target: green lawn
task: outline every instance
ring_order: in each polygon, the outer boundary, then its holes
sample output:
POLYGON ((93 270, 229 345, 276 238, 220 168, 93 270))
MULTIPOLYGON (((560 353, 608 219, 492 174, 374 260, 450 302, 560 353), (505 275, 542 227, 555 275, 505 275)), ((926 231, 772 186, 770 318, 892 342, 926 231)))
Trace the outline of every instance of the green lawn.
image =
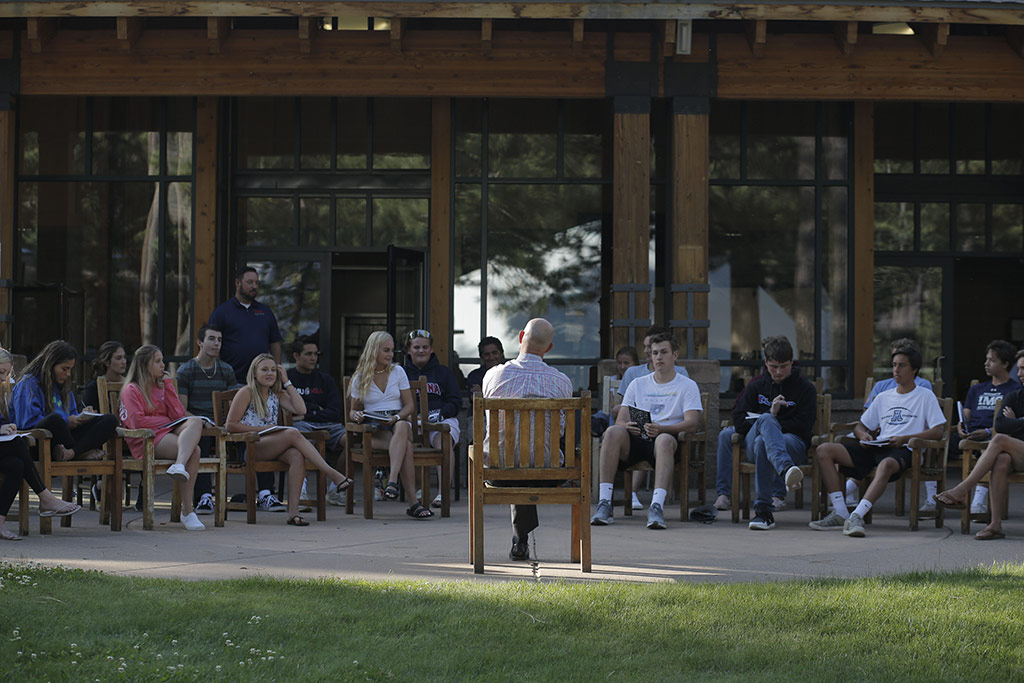
POLYGON ((0 566, 0 679, 16 681, 162 680, 176 677, 222 680, 498 680, 502 681, 569 680, 824 680, 837 681, 922 680, 1007 681, 1024 679, 1024 565, 874 579, 750 584, 610 584, 462 583, 245 580, 196 582, 116 577, 85 571, 4 565, 0 566))

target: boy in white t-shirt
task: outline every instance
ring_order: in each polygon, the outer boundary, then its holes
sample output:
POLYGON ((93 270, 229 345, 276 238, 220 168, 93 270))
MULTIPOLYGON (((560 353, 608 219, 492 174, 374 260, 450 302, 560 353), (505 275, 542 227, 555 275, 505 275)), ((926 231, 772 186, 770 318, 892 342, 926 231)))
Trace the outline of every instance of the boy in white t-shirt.
POLYGON ((650 356, 655 372, 632 381, 627 389, 615 424, 605 432, 600 454, 600 490, 597 510, 592 519, 592 525, 613 524, 612 496, 615 473, 641 461, 649 462, 655 468, 655 488, 648 514, 647 529, 665 529, 663 507, 672 478, 680 433, 696 431, 702 407, 699 389, 694 381, 675 372, 675 362, 678 356, 678 341, 670 334, 659 334, 652 338, 650 356), (630 419, 629 406, 650 412, 650 422, 641 427, 630 419))
POLYGON ((910 438, 937 439, 942 436, 945 419, 934 393, 914 383, 922 362, 920 351, 913 346, 900 346, 893 349, 891 357, 896 388, 880 393, 862 415, 853 432, 860 443, 845 444, 831 443, 820 446, 817 451, 824 485, 835 509, 822 520, 810 523, 810 527, 817 530, 841 528, 846 536, 861 537, 865 535, 863 518, 882 494, 888 482, 898 478, 911 465, 912 452, 908 445, 910 438), (864 496, 852 513, 847 513, 840 473, 858 480, 868 475, 873 468, 878 468, 864 496))

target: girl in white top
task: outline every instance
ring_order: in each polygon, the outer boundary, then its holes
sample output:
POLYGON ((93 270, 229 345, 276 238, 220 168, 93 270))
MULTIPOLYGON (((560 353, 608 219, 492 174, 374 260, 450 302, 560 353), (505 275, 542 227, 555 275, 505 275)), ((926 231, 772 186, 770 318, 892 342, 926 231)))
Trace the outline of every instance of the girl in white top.
MULTIPOLYGON (((373 447, 388 450, 390 461, 389 480, 382 494, 389 500, 397 500, 400 492, 397 482, 399 475, 407 493, 415 491, 415 480, 413 463, 412 426, 408 420, 414 415, 415 407, 409 381, 403 368, 392 363, 394 352, 394 341, 388 332, 378 331, 370 335, 363 350, 352 378, 350 393, 352 401, 349 418, 357 424, 367 420, 380 426, 372 435, 373 447), (387 415, 387 421, 368 418, 363 414, 367 411, 387 415)), ((415 519, 425 519, 433 516, 433 512, 418 500, 414 500, 406 513, 415 519)))
MULTIPOLYGON (((238 390, 229 408, 225 426, 230 433, 258 432, 277 424, 278 407, 282 406, 292 413, 301 415, 307 413, 304 401, 287 377, 286 371, 268 354, 260 354, 251 362, 247 375, 247 384, 238 390)), ((340 492, 352 485, 351 479, 328 465, 313 445, 298 430, 291 428, 263 435, 258 441, 247 445, 247 456, 263 461, 278 459, 288 464, 287 525, 309 526, 298 511, 307 460, 334 482, 340 492)))

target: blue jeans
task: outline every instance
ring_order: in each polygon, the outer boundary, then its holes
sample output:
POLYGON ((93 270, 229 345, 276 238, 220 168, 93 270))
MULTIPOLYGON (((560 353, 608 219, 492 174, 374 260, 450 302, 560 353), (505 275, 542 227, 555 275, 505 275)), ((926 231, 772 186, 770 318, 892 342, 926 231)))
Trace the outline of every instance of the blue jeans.
POLYGON ((786 498, 786 488, 783 476, 788 469, 796 464, 805 464, 807 456, 807 445, 795 434, 783 433, 778 419, 768 413, 759 416, 748 433, 745 444, 748 460, 755 462, 756 505, 771 505, 773 495, 780 498, 786 498))
POLYGON ((730 427, 721 428, 718 440, 716 476, 716 487, 717 495, 732 496, 732 445, 731 438, 735 431, 735 427, 730 427))

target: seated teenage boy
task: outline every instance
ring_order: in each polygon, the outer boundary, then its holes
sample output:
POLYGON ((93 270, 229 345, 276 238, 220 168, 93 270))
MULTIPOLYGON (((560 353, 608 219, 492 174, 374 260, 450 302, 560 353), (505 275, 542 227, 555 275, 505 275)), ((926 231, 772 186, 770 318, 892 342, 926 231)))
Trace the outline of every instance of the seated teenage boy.
MULTIPOLYGON (((733 410, 734 430, 745 437, 745 453, 747 460, 755 463, 756 502, 754 508, 755 514, 748 527, 753 530, 769 530, 775 527, 773 511, 781 506, 782 497, 777 494, 800 487, 804 475, 798 466, 805 462, 816 415, 816 391, 814 385, 800 375, 799 369, 794 367, 792 346, 787 337, 779 335, 765 338, 762 343, 766 371, 754 378, 737 400, 733 410), (757 419, 747 419, 750 413, 758 413, 757 419)), ((727 479, 731 491, 732 463, 731 431, 725 443, 720 436, 717 466, 719 483, 727 479)))
POLYGON ((863 537, 865 533, 863 518, 882 494, 888 482, 897 479, 911 464, 912 451, 908 445, 910 438, 936 439, 942 436, 945 419, 937 399, 931 391, 916 385, 914 381, 922 363, 921 354, 915 345, 893 348, 891 359, 896 388, 878 394, 853 430, 859 442, 823 444, 817 450, 823 482, 834 510, 822 520, 811 522, 809 526, 815 530, 842 529, 846 536, 863 537), (847 513, 840 474, 860 480, 867 476, 875 467, 876 472, 866 492, 852 513, 847 513))
POLYGON ((678 342, 671 334, 660 334, 652 337, 650 356, 654 372, 636 379, 629 386, 623 399, 624 409, 620 411, 615 424, 605 432, 600 451, 600 490, 597 510, 592 519, 592 525, 605 525, 613 523, 612 500, 613 484, 616 471, 641 461, 649 462, 655 468, 655 488, 648 514, 647 529, 665 529, 663 507, 671 482, 677 454, 679 433, 696 431, 702 409, 700 391, 694 381, 676 373, 675 362, 678 357, 678 342), (651 420, 641 428, 630 417, 629 406, 648 411, 651 420))

